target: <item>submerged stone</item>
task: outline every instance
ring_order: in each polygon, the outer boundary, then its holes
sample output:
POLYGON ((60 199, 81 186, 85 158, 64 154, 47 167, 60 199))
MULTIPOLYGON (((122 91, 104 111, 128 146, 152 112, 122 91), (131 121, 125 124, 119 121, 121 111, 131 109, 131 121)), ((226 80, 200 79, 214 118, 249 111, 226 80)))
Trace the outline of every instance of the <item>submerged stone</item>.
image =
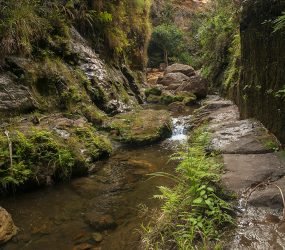
POLYGON ((18 230, 16 226, 15 226, 11 216, 4 208, 0 207, 0 245, 10 240, 11 238, 17 234, 18 230))

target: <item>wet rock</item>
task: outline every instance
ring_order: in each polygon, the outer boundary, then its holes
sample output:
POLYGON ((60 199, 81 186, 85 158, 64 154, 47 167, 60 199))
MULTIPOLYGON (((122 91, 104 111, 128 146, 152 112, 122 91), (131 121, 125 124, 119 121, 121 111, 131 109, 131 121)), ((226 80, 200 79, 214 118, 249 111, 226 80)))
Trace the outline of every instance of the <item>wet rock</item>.
POLYGON ((169 109, 170 110, 174 112, 183 112, 185 109, 185 104, 182 102, 174 102, 168 105, 169 109))
POLYGON ((102 231, 111 229, 115 229, 117 227, 117 223, 114 220, 111 215, 105 215, 99 214, 96 212, 90 212, 85 215, 86 222, 95 230, 98 231, 102 231))
POLYGON ((190 77, 195 75, 196 74, 194 68, 188 65, 181 64, 177 63, 176 63, 174 64, 173 64, 169 66, 165 69, 165 74, 172 73, 182 73, 187 76, 190 77))
POLYGON ((171 135, 172 126, 171 121, 170 115, 167 111, 159 110, 153 110, 149 109, 147 110, 140 110, 136 112, 132 112, 118 115, 112 118, 105 126, 111 130, 116 130, 118 136, 113 137, 117 140, 127 144, 144 145, 153 143, 168 137, 171 135))
POLYGON ((17 234, 18 230, 16 226, 15 226, 11 216, 4 208, 0 207, 0 245, 10 240, 11 238, 17 234))
POLYGON ((234 121, 230 122, 231 118, 231 114, 227 114, 230 116, 225 116, 219 117, 217 114, 216 121, 212 119, 212 123, 209 127, 213 132, 211 143, 210 147, 214 150, 227 154, 261 154, 273 152, 272 148, 267 147, 264 141, 267 140, 271 140, 271 137, 266 132, 262 132, 263 127, 259 124, 249 120, 234 121), (220 122, 215 122, 219 119, 224 119, 220 122))
POLYGON ((152 172, 158 167, 145 160, 141 160, 129 159, 128 162, 132 167, 133 165, 135 169, 140 169, 138 168, 146 169, 148 173, 149 172, 152 172))
POLYGON ((35 108, 36 104, 30 93, 28 88, 25 86, 16 82, 12 77, 6 74, 0 74, 0 113, 4 113, 23 112, 30 111, 35 108))
POLYGON ((93 245, 89 244, 90 243, 82 243, 73 247, 73 250, 89 250, 93 249, 93 245))
POLYGON ((92 235, 92 239, 96 242, 101 242, 103 239, 103 237, 101 233, 93 233, 92 235))
POLYGON ((183 82, 177 89, 176 91, 186 91, 191 92, 197 96, 199 98, 204 98, 207 96, 208 90, 208 81, 204 78, 201 76, 197 75, 195 76, 191 76, 188 80, 183 82))
POLYGON ((222 177, 222 181, 228 190, 238 193, 248 188, 272 178, 284 175, 285 173, 285 169, 276 155, 272 153, 267 154, 247 154, 249 155, 227 154, 223 155, 225 166, 225 173, 222 177))
POLYGON ((101 183, 100 183, 93 178, 87 177, 83 177, 85 178, 81 178, 73 180, 71 183, 72 186, 75 190, 77 192, 81 195, 86 196, 90 196, 92 197, 96 195, 96 194, 99 195, 102 191, 104 189, 104 185, 101 183))
MULTIPOLYGON (((253 205, 257 207, 269 207, 275 209, 281 209, 283 208, 283 204, 282 197, 279 190, 276 186, 270 185, 263 188, 261 188, 257 190, 252 193, 249 200, 249 204, 253 205)), ((276 185, 280 187, 283 192, 285 191, 285 177, 284 177, 279 180, 271 183, 276 185)))

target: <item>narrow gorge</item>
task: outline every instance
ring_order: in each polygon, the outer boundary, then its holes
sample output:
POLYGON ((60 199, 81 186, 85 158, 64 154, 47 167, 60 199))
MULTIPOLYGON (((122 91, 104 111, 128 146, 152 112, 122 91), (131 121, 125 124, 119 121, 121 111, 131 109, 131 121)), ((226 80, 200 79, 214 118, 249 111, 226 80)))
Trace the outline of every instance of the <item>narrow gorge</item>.
POLYGON ((67 250, 196 249, 285 249, 285 202, 284 198, 285 186, 285 112, 284 108, 285 78, 285 0, 123 0, 119 1, 91 0, 0 0, 0 250, 67 250))

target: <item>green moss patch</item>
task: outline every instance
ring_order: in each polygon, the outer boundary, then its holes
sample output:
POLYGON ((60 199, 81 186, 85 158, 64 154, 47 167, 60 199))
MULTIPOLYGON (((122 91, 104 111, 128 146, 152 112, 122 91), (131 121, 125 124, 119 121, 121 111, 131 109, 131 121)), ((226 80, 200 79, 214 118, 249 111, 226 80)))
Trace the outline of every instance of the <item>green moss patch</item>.
POLYGON ((162 94, 162 90, 158 88, 154 87, 150 88, 147 88, 145 91, 145 96, 147 97, 151 95, 158 96, 160 96, 162 94))
POLYGON ((53 116, 47 117, 41 121, 40 115, 37 120, 40 121, 38 125, 33 125, 31 121, 23 124, 19 124, 9 128, 12 132, 7 135, 7 131, 0 131, 0 190, 8 190, 12 187, 23 186, 27 184, 38 185, 45 185, 51 182, 56 181, 68 180, 71 176, 79 176, 86 175, 89 169, 93 164, 97 160, 108 157, 112 151, 112 146, 108 138, 100 133, 82 118, 75 120, 70 119, 60 116, 53 116))

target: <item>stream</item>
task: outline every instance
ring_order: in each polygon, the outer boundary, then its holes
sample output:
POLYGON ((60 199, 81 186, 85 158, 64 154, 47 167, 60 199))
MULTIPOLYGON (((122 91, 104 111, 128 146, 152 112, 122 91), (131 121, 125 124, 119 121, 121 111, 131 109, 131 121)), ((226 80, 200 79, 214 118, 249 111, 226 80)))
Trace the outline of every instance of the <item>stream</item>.
MULTIPOLYGON (((10 212, 16 225, 20 230, 17 236, 0 249, 7 250, 23 249, 28 250, 55 250, 86 249, 119 250, 138 249, 139 234, 137 229, 140 229, 142 222, 147 223, 145 216, 141 216, 142 207, 159 208, 159 200, 154 199, 153 195, 158 193, 157 186, 166 185, 173 185, 169 179, 161 177, 150 178, 147 174, 162 171, 170 173, 174 171, 175 163, 168 160, 172 154, 186 141, 186 126, 189 122, 193 108, 179 113, 171 112, 174 128, 172 137, 154 145, 136 148, 117 146, 109 160, 98 162, 98 171, 88 177, 74 179, 67 183, 53 186, 22 194, 18 194, 12 197, 1 200, 1 205, 10 212), (109 225, 101 225, 101 229, 93 226, 100 220, 109 225)), ((157 105, 151 108, 160 109, 166 108, 157 105)))

